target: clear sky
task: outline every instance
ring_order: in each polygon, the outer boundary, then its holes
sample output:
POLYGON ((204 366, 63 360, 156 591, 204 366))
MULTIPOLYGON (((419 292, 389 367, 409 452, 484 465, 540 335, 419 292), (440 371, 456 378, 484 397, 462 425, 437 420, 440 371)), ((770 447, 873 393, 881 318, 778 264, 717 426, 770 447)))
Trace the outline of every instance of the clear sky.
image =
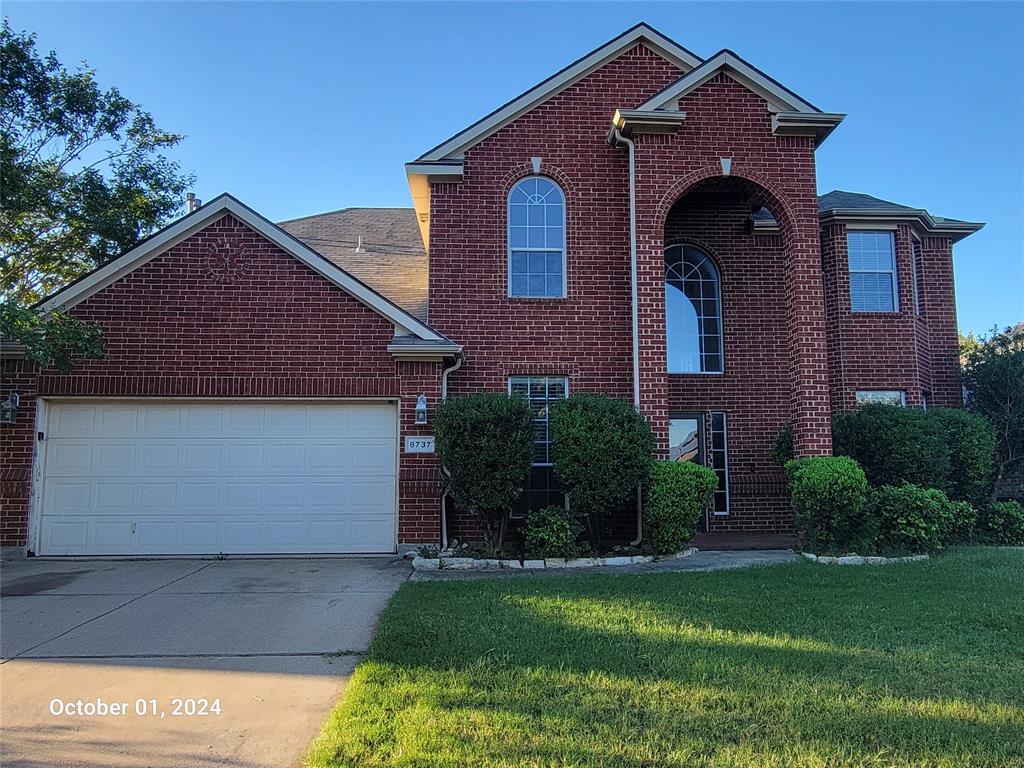
POLYGON ((1024 3, 628 3, 571 4, 419 3, 30 3, 7 0, 2 9, 14 28, 37 32, 40 49, 54 49, 65 64, 85 60, 97 70, 101 85, 114 85, 154 114, 160 127, 188 135, 173 157, 197 176, 196 193, 205 200, 227 190, 275 221, 350 206, 411 206, 403 164, 638 21, 646 21, 703 58, 728 47, 825 111, 846 112, 849 116, 817 153, 819 193, 840 189, 867 193, 950 217, 987 222, 986 228, 954 247, 960 330, 978 332, 1024 319, 1024 3))

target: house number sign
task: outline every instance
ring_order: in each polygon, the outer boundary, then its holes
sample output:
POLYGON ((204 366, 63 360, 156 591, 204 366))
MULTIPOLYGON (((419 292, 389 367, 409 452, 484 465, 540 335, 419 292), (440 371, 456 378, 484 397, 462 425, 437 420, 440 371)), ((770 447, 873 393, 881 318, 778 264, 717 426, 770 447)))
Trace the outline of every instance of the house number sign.
POLYGON ((435 453, 435 438, 432 436, 407 436, 405 439, 405 453, 435 453))

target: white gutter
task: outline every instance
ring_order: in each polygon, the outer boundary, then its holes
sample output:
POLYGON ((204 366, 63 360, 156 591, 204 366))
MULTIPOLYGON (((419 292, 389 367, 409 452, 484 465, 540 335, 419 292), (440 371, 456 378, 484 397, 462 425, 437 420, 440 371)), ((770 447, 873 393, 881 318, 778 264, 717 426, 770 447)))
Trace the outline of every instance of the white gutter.
MULTIPOLYGON (((630 229, 629 242, 630 254, 631 300, 633 377, 634 408, 640 412, 640 382, 638 316, 638 271, 637 262, 635 156, 635 146, 633 141, 623 136, 619 128, 615 127, 612 132, 615 140, 627 146, 629 171, 629 211, 630 229)), ((642 490, 638 485, 636 506, 637 510, 637 537, 630 542, 631 546, 638 546, 643 539, 642 514, 642 490)))
MULTIPOLYGON (((441 399, 443 403, 447 398, 447 386, 449 374, 458 370, 463 365, 463 356, 457 354, 454 364, 442 370, 441 379, 441 399)), ((447 489, 442 493, 441 506, 441 551, 448 550, 447 516, 446 509, 446 502, 448 495, 447 489)), ((442 464, 442 471, 447 474, 442 464)))

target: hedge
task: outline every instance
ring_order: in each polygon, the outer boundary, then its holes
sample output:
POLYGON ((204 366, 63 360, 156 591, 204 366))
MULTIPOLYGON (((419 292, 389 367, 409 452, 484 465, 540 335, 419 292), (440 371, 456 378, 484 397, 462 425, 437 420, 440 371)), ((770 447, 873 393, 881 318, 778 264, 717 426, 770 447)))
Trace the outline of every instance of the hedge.
POLYGON ((710 504, 719 479, 713 469, 691 462, 656 461, 652 465, 644 499, 643 516, 645 538, 655 552, 661 554, 677 552, 696 535, 698 521, 710 504))
POLYGON ((785 464, 797 530, 803 550, 819 553, 826 552, 841 552, 863 549, 870 544, 874 535, 864 509, 868 485, 864 471, 852 458, 824 456, 793 459, 785 464))

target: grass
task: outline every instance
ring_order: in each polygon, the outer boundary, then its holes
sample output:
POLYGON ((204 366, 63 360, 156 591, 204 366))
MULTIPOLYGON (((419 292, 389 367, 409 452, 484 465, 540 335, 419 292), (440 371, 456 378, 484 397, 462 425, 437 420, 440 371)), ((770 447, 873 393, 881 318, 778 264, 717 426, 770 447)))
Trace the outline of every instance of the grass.
POLYGON ((732 572, 530 578, 405 584, 386 609, 376 638, 307 758, 310 767, 339 766, 742 766, 746 768, 793 766, 1024 766, 1024 549, 963 549, 926 562, 879 567, 840 567, 803 563, 732 572))

